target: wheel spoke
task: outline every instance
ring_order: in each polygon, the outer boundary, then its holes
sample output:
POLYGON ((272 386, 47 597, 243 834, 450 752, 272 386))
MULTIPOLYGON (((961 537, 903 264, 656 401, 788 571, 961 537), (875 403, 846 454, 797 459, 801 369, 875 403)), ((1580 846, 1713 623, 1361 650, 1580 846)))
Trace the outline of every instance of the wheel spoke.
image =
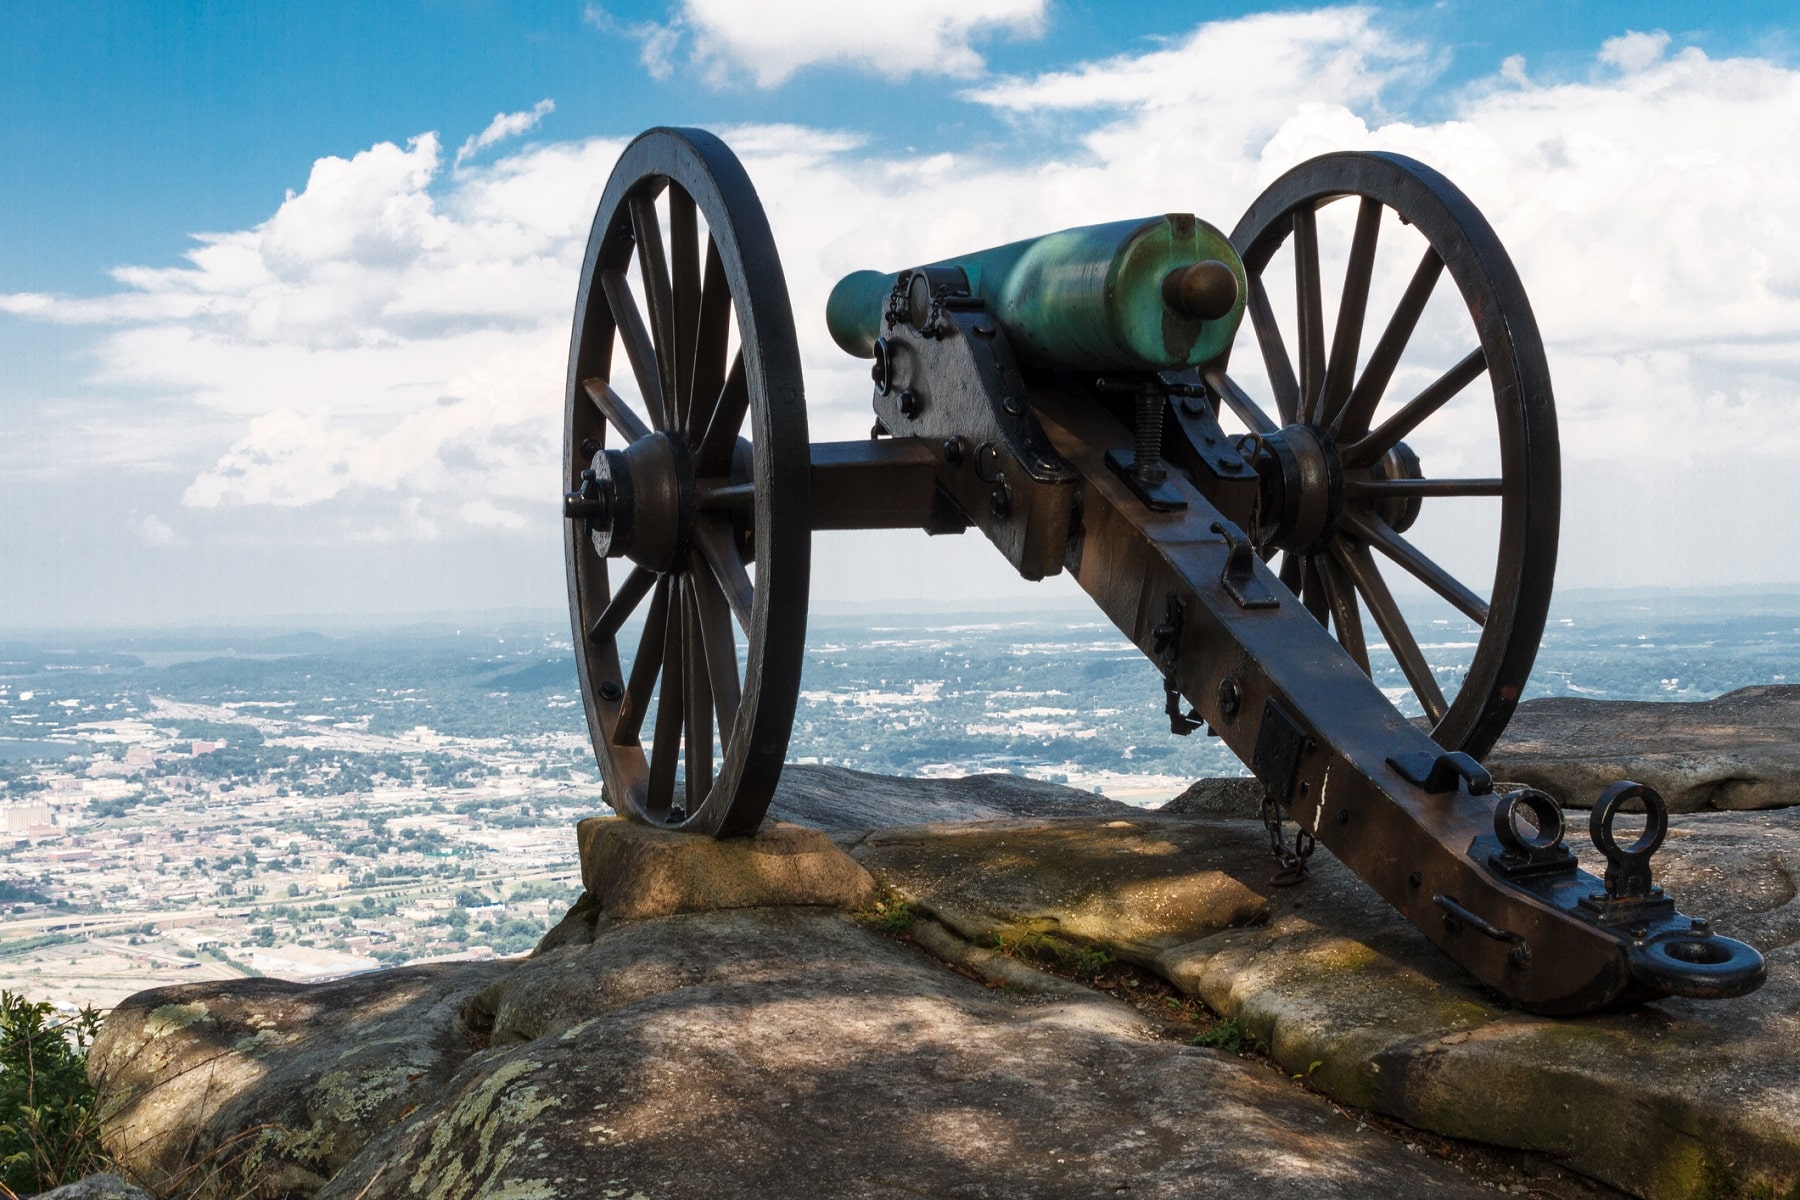
POLYGON ((732 627, 732 616, 724 594, 703 557, 696 555, 691 560, 694 565, 691 573, 704 642, 708 676, 715 709, 722 748, 728 751, 741 700, 735 637, 732 627))
POLYGON ((1323 398, 1326 356, 1322 312, 1322 290, 1315 209, 1302 207, 1294 210, 1293 221, 1300 364, 1298 419, 1309 422, 1318 421, 1323 398))
POLYGON ((1488 604, 1433 560, 1371 512, 1353 507, 1343 510, 1342 522, 1364 541, 1375 547, 1479 625, 1485 625, 1489 614, 1488 604))
POLYGON ((1340 540, 1331 543, 1331 551, 1354 583, 1429 718, 1434 725, 1441 722, 1448 709, 1448 705, 1429 665, 1399 610, 1366 547, 1347 544, 1340 540))
POLYGON ((1343 460, 1346 466, 1367 466, 1380 458, 1487 369, 1484 350, 1477 348, 1431 384, 1373 432, 1343 451, 1343 460))
POLYGON ((1206 383, 1253 433, 1264 436, 1274 433, 1278 427, 1248 395, 1222 370, 1216 368, 1207 372, 1205 376, 1206 383))
POLYGON ((670 611, 662 639, 664 667, 652 748, 649 790, 646 806, 652 816, 665 817, 673 802, 674 780, 681 753, 685 664, 683 657, 684 608, 679 576, 670 576, 670 611))
POLYGON ((656 582, 656 573, 638 565, 634 568, 608 603, 601 615, 588 630, 587 636, 590 641, 603 644, 612 640, 624 622, 656 582))
POLYGON ((673 367, 675 400, 672 427, 686 433, 690 427, 692 407, 695 401, 694 378, 696 328, 701 297, 701 283, 696 206, 689 193, 673 181, 667 190, 670 230, 670 259, 673 313, 673 367))
POLYGON ((1419 497, 1479 497, 1504 495, 1505 480, 1500 478, 1454 478, 1441 479, 1344 480, 1344 496, 1350 499, 1359 498, 1373 500, 1419 497))
POLYGON ((1278 576, 1280 581, 1297 599, 1301 598, 1304 580, 1303 565, 1300 555, 1290 551, 1284 553, 1278 576))
POLYGON ((690 445, 696 444, 709 426, 718 405, 718 395, 725 382, 732 299, 717 246, 709 236, 697 322, 692 380, 693 401, 686 430, 690 445))
POLYGON ((1338 641, 1366 675, 1371 673, 1366 644, 1353 586, 1345 576, 1342 568, 1333 556, 1328 553, 1315 556, 1313 561, 1323 586, 1337 634, 1338 641))
POLYGON ((648 436, 651 431, 605 380, 596 378, 582 381, 583 390, 605 419, 624 437, 627 444, 648 436))
POLYGON ((733 543, 734 538, 729 526, 715 518, 703 516, 696 521, 695 541, 723 590, 733 614, 747 635, 751 632, 754 601, 754 587, 733 543))
POLYGON ((1366 430, 1389 384, 1391 377, 1444 268, 1444 261, 1435 248, 1428 247, 1348 399, 1332 421, 1331 432, 1334 437, 1356 437, 1366 430))
POLYGON ((1259 275, 1249 278, 1248 311, 1276 400, 1280 424, 1291 424, 1297 420, 1300 392, 1278 325, 1259 275))
POLYGON ((1330 609, 1329 602, 1318 567, 1318 555, 1309 555, 1304 560, 1302 597, 1304 606, 1324 627, 1329 628, 1330 609))
POLYGON ((660 370, 655 347, 645 326, 623 271, 615 268, 600 271, 601 282, 619 334, 623 342, 653 427, 659 431, 668 428, 660 370))
POLYGON ((1347 399, 1354 381, 1383 206, 1379 201, 1364 196, 1361 201, 1348 259, 1320 410, 1320 424, 1333 420, 1347 399))
POLYGON ((685 756, 686 764, 686 811, 696 813, 712 787, 712 701, 703 632, 696 601, 693 576, 683 576, 683 635, 685 756))
POLYGON ((695 472, 703 475, 720 474, 729 469, 741 426, 748 407, 748 387, 741 350, 733 359, 730 372, 720 389, 708 427, 694 455, 695 472))
POLYGON ((663 664, 665 632, 669 610, 669 578, 663 577, 657 580, 654 594, 630 673, 625 700, 611 739, 615 746, 638 745, 642 725, 657 679, 663 664))
POLYGON ((653 343, 658 352, 659 377, 664 405, 665 429, 676 430, 680 399, 674 360, 678 353, 674 301, 654 195, 634 195, 627 202, 636 239, 641 282, 644 289, 653 343))
POLYGON ((738 510, 753 507, 755 491, 753 482, 708 488, 703 486, 697 488, 695 506, 698 511, 725 511, 738 510))

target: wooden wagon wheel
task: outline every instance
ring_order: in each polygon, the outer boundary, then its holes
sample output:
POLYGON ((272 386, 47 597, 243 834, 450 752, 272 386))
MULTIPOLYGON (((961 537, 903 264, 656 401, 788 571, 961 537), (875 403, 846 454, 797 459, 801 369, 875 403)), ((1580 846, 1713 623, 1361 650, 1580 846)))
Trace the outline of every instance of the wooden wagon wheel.
POLYGON ((1287 482, 1268 494, 1258 538, 1266 555, 1282 551, 1281 578, 1364 668, 1371 669, 1361 615, 1367 609, 1444 747, 1482 756, 1491 748, 1516 706, 1535 657, 1551 596, 1560 509, 1559 450, 1552 394, 1541 339, 1516 271, 1487 221, 1454 185, 1424 165, 1391 153, 1336 153, 1309 160, 1280 177, 1253 203, 1232 234, 1251 280, 1245 340, 1255 340, 1274 405, 1260 405, 1222 371, 1208 375, 1215 392, 1264 443, 1266 472, 1287 482), (1458 506, 1458 515, 1496 499, 1500 508, 1491 588, 1470 587, 1406 535, 1424 509, 1458 506), (1396 567, 1480 627, 1479 640, 1459 688, 1444 686, 1445 662, 1434 663, 1397 605, 1387 579, 1396 567), (1499 475, 1440 478, 1413 448, 1460 396, 1472 397, 1456 410, 1465 430, 1479 393, 1490 390, 1495 426, 1482 433, 1499 475), (1466 316, 1450 366, 1441 357, 1422 388, 1393 386, 1398 371, 1443 275, 1457 288, 1466 316), (1319 211, 1338 199, 1355 204, 1335 322, 1327 343, 1319 211), (1379 254, 1402 236, 1413 243, 1402 262, 1417 265, 1371 349, 1363 336, 1379 254), (1291 324, 1298 362, 1291 355, 1263 273, 1290 243, 1296 318, 1291 324))
POLYGON ((810 567, 810 457, 800 366, 785 281, 763 209, 743 168, 722 141, 700 130, 653 129, 637 137, 620 156, 600 202, 585 257, 576 309, 565 404, 565 557, 576 656, 588 726, 611 805, 634 820, 724 837, 754 833, 766 810, 786 755, 800 683, 810 567), (626 372, 616 371, 615 347, 623 350, 626 372), (628 663, 620 652, 636 638, 628 663))

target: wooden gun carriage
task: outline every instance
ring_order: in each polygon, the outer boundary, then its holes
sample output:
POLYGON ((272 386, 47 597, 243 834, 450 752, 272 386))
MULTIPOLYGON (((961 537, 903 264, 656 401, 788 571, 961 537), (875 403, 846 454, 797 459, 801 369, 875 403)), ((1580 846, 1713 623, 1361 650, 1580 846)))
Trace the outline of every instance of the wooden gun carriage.
POLYGON ((1668 827, 1661 798, 1637 784, 1617 783, 1596 800, 1589 827, 1605 877, 1581 870, 1554 799, 1531 788, 1499 796, 1481 763, 1519 702, 1548 614, 1559 518, 1558 443, 1548 370, 1532 312, 1512 264, 1481 213, 1440 174, 1395 154, 1341 153, 1310 160, 1273 182, 1228 235, 1186 213, 1076 229, 891 274, 856 272, 834 289, 826 319, 839 346, 872 361, 874 428, 869 439, 811 445, 793 320, 776 248, 749 177, 722 141, 699 130, 653 129, 626 147, 599 203, 580 283, 565 405, 565 547, 573 629, 586 717, 611 804, 638 822, 723 837, 755 832, 782 771, 800 685, 814 529, 980 529, 1028 580, 1067 571, 1161 672, 1172 731, 1216 733, 1260 780, 1279 882, 1297 881, 1315 842, 1325 845, 1477 979, 1533 1011, 1573 1013, 1664 995, 1732 997, 1763 982, 1762 956, 1683 914, 1652 880, 1650 861, 1668 827), (1459 395, 1491 396, 1487 475, 1433 475, 1424 433, 1459 395), (1387 582, 1397 569, 1480 628, 1466 671, 1432 662, 1387 582), (1460 547, 1488 529, 1492 580, 1474 588, 1408 537, 1419 517, 1482 497, 1488 517, 1457 529, 1460 547), (1394 383, 1434 294, 1454 312, 1452 360, 1415 392, 1394 383), (1374 683, 1366 613, 1425 715, 1410 721, 1374 683), (1342 287, 1326 296, 1323 213, 1348 214, 1342 287), (1371 345, 1363 337, 1375 279, 1406 280, 1371 345), (1411 276, 1376 267, 1398 241, 1411 276), (641 611, 635 647, 620 635, 641 611))

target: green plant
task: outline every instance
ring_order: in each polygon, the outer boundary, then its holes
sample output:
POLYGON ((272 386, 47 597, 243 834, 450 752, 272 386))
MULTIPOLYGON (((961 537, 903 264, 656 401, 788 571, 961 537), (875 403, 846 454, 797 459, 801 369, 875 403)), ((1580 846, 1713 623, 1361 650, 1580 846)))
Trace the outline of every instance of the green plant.
POLYGON ((1053 953, 1055 948, 1053 941, 1043 931, 1028 928, 1022 929, 997 930, 994 934, 994 949, 1005 957, 1026 958, 1043 957, 1053 953))
POLYGON ((1092 974, 1100 971, 1113 962, 1113 956, 1106 951, 1098 948, 1075 946, 1057 946, 1055 950, 1058 957, 1064 964, 1075 971, 1092 974))
POLYGON ((1240 1053, 1257 1049, 1259 1041, 1238 1017, 1221 1021, 1192 1039, 1192 1045, 1217 1049, 1230 1053, 1240 1053))
POLYGON ((898 934, 908 932, 915 920, 915 914, 905 897, 890 894, 877 900, 868 907, 854 914, 858 921, 883 933, 898 934))
POLYGON ((995 931, 993 948, 1005 957, 1031 959, 1043 962, 1052 960, 1063 967, 1076 973, 1095 974, 1114 962, 1112 955, 1103 949, 1074 945, 1057 939, 1043 931, 1027 928, 995 931))
POLYGON ((61 1017, 48 1002, 33 1002, 14 992, 0 990, 0 1183, 15 1193, 32 1193, 60 1186, 106 1167, 106 1157, 98 1139, 97 1102, 86 1073, 86 1056, 99 1027, 100 1014, 90 1007, 71 1017, 61 1017))

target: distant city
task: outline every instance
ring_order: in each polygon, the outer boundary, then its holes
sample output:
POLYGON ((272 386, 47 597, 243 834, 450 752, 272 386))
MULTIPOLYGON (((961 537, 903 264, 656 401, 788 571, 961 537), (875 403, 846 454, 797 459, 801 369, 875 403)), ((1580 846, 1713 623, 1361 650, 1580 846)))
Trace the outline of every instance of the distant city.
MULTIPOLYGON (((548 620, 493 626, 427 626, 337 634, 179 631, 33 635, 0 642, 0 986, 66 1004, 107 1006, 148 985, 251 974, 313 980, 436 958, 524 953, 580 893, 572 825, 607 809, 583 723, 566 625, 548 620)), ((814 614, 789 758, 905 776, 1016 773, 1157 806, 1200 777, 1246 773, 1215 738, 1170 736, 1157 671, 1095 612, 1071 610, 1066 618, 939 613, 857 617, 814 614)), ((1753 683, 1782 683, 1800 664, 1800 595, 1578 594, 1557 602, 1528 695, 1697 700, 1753 683)), ((1451 689, 1478 632, 1458 618, 1414 620, 1451 689)), ((1376 683, 1416 713, 1392 657, 1373 651, 1376 683)))

